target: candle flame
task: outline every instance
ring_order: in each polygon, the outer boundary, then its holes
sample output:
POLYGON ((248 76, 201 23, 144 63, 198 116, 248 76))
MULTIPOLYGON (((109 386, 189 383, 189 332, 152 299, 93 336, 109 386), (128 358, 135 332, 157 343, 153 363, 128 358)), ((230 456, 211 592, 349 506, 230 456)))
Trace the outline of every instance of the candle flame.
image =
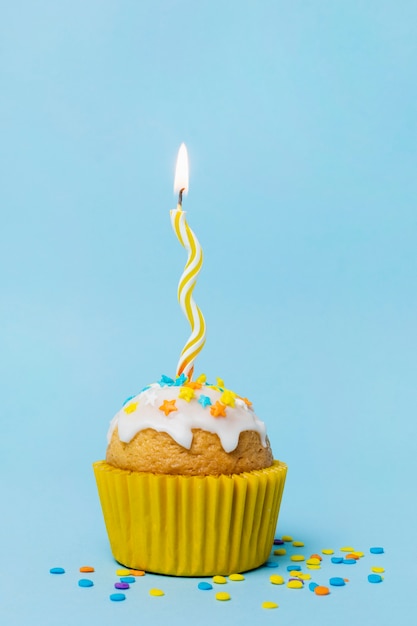
POLYGON ((189 175, 188 158, 187 149, 184 143, 182 143, 179 149, 176 166, 175 178, 174 183, 174 192, 178 193, 182 190, 184 194, 188 193, 189 179, 189 175))

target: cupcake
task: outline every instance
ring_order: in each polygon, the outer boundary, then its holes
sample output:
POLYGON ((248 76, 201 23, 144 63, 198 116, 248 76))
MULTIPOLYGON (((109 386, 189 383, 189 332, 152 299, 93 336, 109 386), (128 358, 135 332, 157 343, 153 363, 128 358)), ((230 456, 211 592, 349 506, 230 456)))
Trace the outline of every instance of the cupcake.
POLYGON ((106 460, 94 463, 94 471, 112 552, 116 561, 129 568, 179 576, 204 576, 246 571, 258 567, 268 558, 273 541, 286 474, 286 464, 274 460, 264 424, 256 415, 249 400, 226 388, 220 379, 214 384, 208 383, 204 375, 192 381, 182 374, 175 379, 164 376, 127 401, 110 423, 106 460))

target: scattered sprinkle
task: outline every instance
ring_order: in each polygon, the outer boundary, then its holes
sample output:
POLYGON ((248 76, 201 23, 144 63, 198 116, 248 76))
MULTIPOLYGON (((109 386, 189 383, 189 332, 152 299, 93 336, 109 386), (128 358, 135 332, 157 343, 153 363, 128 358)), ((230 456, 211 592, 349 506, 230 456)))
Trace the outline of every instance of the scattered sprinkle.
POLYGON ((160 597, 165 595, 163 590, 157 588, 154 588, 150 589, 149 593, 151 596, 160 597))
POLYGON ((284 548, 281 548, 274 550, 273 554, 277 556, 282 556, 286 555, 286 549, 284 548))
POLYGON ((273 568, 278 567, 279 564, 278 563, 274 561, 269 560, 263 564, 267 567, 273 568))
POLYGON ((295 565, 288 565, 287 567, 287 571, 291 572, 292 571, 301 571, 301 566, 295 565))
POLYGON ((275 538, 273 542, 274 545, 283 545, 284 543, 282 539, 275 538))
POLYGON ((61 567, 54 567, 49 570, 51 574, 63 574, 65 573, 65 569, 61 567))
POLYGON ((322 557, 318 554, 314 553, 315 554, 310 555, 310 559, 317 559, 321 562, 322 561, 322 557))
POLYGON ((326 555, 330 555, 334 554, 334 550, 330 549, 322 549, 322 553, 326 555))
POLYGON ((115 588, 121 590, 126 590, 130 588, 130 586, 128 583, 122 582, 116 582, 114 585, 115 588))
POLYGON ((198 584, 198 589, 203 590, 209 590, 213 589, 213 586, 209 583, 205 582, 201 582, 199 583, 198 584))
POLYGON ((325 586, 317 585, 314 589, 314 593, 321 596, 328 595, 330 592, 329 588, 325 586))
POLYGON ((309 583, 309 587, 310 591, 314 592, 315 588, 319 585, 318 584, 314 582, 310 582, 312 583, 309 583))
POLYGON ((307 565, 320 565, 321 561, 322 560, 316 557, 310 557, 306 562, 307 565))
POLYGON ((90 587, 92 587, 94 584, 92 580, 86 579, 80 579, 78 582, 78 586, 85 588, 90 587))
POLYGON ((293 541, 292 544, 295 547, 304 547, 305 544, 301 541, 293 541))
POLYGON ((245 580, 244 576, 241 574, 235 573, 237 574, 233 574, 229 575, 229 580, 234 581, 241 581, 245 580))
POLYGON ((91 573, 95 571, 94 567, 87 566, 83 566, 79 568, 79 571, 82 573, 91 573))
POLYGON ((385 569, 382 567, 373 567, 372 566, 371 571, 377 573, 381 573, 385 572, 385 569))
POLYGON ((217 575, 212 578, 213 583, 218 584, 223 584, 227 583, 227 579, 223 576, 219 575, 217 575))
POLYGON ((130 575, 137 577, 143 576, 145 575, 145 571, 141 570, 130 570, 130 575))
POLYGON ((269 580, 270 580, 271 583, 277 585, 281 585, 285 582, 283 577, 279 575, 271 575, 269 580))
POLYGON ((306 558, 302 555, 296 554, 297 555, 293 555, 290 557, 291 561, 298 562, 304 561, 305 559, 306 558))
POLYGON ((319 565, 307 565, 307 569, 314 570, 322 569, 321 568, 321 566, 319 565))
POLYGON ((130 570, 124 568, 122 569, 117 569, 115 573, 117 574, 115 575, 119 577, 122 576, 126 576, 130 575, 130 570))
POLYGON ((364 553, 359 551, 354 551, 353 554, 360 558, 364 557, 364 553))
POLYGON ((268 601, 266 601, 262 603, 262 608, 267 609, 273 609, 278 608, 278 604, 274 602, 268 601))
POLYGON ((382 582, 383 578, 378 574, 372 574, 368 575, 368 581, 371 583, 378 583, 382 582))
POLYGON ((360 557, 355 553, 349 553, 351 554, 347 554, 346 558, 350 559, 359 560, 360 557))
POLYGON ((283 535, 282 537, 282 541, 285 542, 291 542, 293 541, 293 537, 292 537, 288 535, 283 535))
POLYGON ((335 564, 339 564, 343 563, 343 558, 341 557, 332 557, 331 560, 331 562, 335 564))
POLYGON ((343 578, 337 577, 333 577, 329 579, 329 584, 333 586, 343 586, 345 585, 345 581, 343 578))
POLYGON ((109 595, 109 597, 111 601, 116 602, 124 601, 126 598, 125 594, 121 593, 114 593, 109 595))
POLYGON ((348 558, 346 558, 342 560, 343 564, 347 564, 349 565, 356 564, 356 559, 348 558))
POLYGON ((354 548, 350 546, 345 546, 341 548, 340 547, 340 551, 345 552, 354 552, 354 548))
POLYGON ((371 547, 370 549, 370 553, 375 554, 380 554, 384 553, 384 549, 381 547, 371 547))
POLYGON ((227 601, 231 599, 230 595, 226 592, 217 592, 215 596, 216 600, 223 601, 227 601))
POLYGON ((288 588, 295 589, 299 589, 303 588, 303 582, 300 580, 296 579, 292 579, 288 581, 287 586, 288 588))
POLYGON ((120 582, 129 584, 137 582, 134 576, 124 576, 120 578, 120 582))

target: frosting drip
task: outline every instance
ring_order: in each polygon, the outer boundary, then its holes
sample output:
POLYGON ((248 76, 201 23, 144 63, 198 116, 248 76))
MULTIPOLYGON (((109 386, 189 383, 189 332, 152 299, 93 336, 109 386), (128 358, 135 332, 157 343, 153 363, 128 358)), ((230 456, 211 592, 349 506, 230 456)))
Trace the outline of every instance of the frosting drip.
POLYGON ((193 437, 193 429, 201 429, 217 435, 225 452, 229 453, 237 447, 240 434, 244 431, 254 431, 258 433, 263 446, 266 447, 266 428, 264 422, 258 419, 253 410, 249 401, 222 387, 205 383, 188 383, 184 376, 173 380, 163 376, 159 383, 154 383, 126 401, 125 405, 120 409, 111 422, 107 437, 109 443, 116 426, 121 441, 128 444, 138 432, 148 428, 169 434, 178 444, 187 449, 191 448, 193 437))

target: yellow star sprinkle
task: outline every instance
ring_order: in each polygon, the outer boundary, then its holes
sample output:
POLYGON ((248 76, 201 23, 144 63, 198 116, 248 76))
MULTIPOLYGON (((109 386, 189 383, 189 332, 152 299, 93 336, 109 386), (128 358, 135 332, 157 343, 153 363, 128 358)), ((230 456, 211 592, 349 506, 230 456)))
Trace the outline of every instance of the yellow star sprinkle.
POLYGON ((181 387, 180 391, 179 392, 179 398, 184 400, 190 403, 191 399, 195 396, 194 390, 192 388, 186 387, 181 387))
POLYGON ((201 383, 199 384, 204 384, 206 381, 207 380, 207 376, 205 374, 201 374, 196 380, 196 382, 201 383))
POLYGON ((217 386, 220 387, 224 388, 224 380, 220 378, 216 378, 217 386))
POLYGON ((139 402, 133 402, 124 407, 124 412, 128 414, 132 413, 137 409, 138 403, 139 402))
POLYGON ((224 405, 232 407, 236 406, 235 405, 235 400, 236 394, 233 392, 229 390, 225 390, 222 395, 221 397, 221 401, 224 405))

